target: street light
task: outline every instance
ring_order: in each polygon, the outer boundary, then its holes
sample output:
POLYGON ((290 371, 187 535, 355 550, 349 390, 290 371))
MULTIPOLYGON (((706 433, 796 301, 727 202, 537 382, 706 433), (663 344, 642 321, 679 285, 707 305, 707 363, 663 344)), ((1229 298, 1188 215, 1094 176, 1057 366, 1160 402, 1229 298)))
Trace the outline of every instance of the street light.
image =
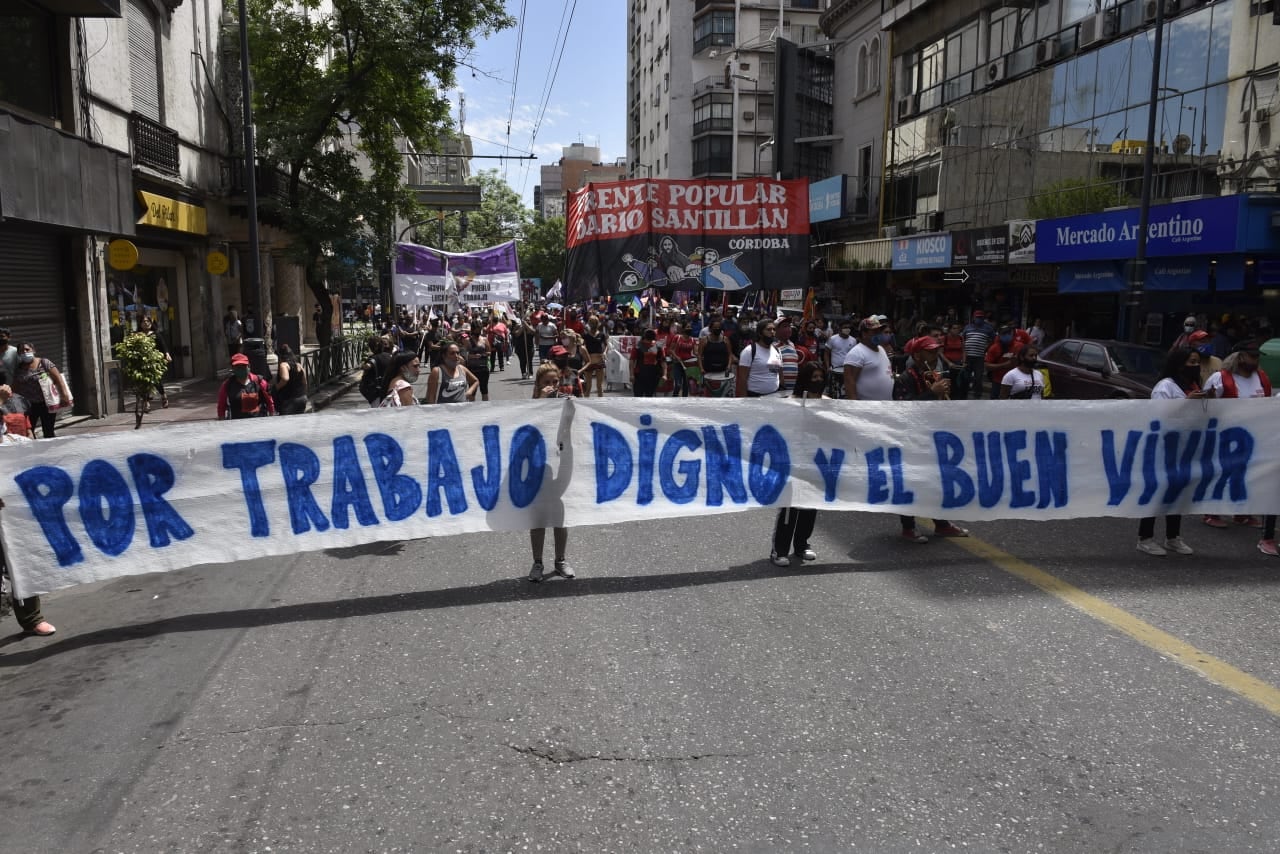
POLYGON ((268 307, 263 304, 260 270, 260 241, 258 225, 258 208, 255 167, 256 163, 255 143, 252 112, 252 92, 247 24, 246 0, 239 0, 238 7, 242 97, 243 102, 244 168, 248 223, 249 257, 247 267, 249 291, 258 310, 260 329, 256 330, 260 336, 265 330, 268 319, 268 307))

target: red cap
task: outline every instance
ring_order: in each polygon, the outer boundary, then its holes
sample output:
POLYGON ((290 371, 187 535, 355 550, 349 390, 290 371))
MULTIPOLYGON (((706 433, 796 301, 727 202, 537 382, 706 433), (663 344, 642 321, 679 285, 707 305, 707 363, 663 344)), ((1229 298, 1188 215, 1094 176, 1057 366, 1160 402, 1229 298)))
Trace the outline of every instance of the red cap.
POLYGON ((1206 340, 1210 337, 1208 332, 1203 330, 1199 330, 1190 334, 1188 341, 1193 344, 1195 344, 1206 340))
POLYGON ((569 355, 569 351, 561 345, 553 345, 549 351, 549 356, 552 358, 569 355))
POLYGON ((233 367, 241 365, 247 366, 250 364, 250 360, 246 355, 237 353, 231 357, 230 363, 233 367))
POLYGON ((931 336, 923 335, 910 340, 906 344, 904 348, 906 353, 911 355, 923 350, 932 350, 939 349, 941 346, 937 340, 931 336))
POLYGON ((985 318, 985 313, 981 310, 975 310, 972 314, 972 318, 985 318))

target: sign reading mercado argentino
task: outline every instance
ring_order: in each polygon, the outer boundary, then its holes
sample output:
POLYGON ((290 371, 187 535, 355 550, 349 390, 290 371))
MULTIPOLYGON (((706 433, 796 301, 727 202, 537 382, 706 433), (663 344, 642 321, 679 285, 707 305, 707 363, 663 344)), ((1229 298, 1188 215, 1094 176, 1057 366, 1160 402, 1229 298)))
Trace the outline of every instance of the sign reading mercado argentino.
POLYGON ((702 289, 729 292, 758 288, 777 290, 807 285, 809 264, 809 210, 807 181, 756 179, 636 180, 589 184, 569 197, 567 224, 566 299, 572 301, 666 287, 682 290, 702 289))
POLYGON ((605 398, 553 401, 512 401, 352 411, 307 419, 257 419, 42 441, 0 451, 0 528, 19 597, 118 576, 456 533, 655 521, 790 506, 977 520, 1280 512, 1280 447, 1272 440, 1276 401, 1068 401, 1002 406, 995 426, 990 402, 916 403, 838 401, 605 398))

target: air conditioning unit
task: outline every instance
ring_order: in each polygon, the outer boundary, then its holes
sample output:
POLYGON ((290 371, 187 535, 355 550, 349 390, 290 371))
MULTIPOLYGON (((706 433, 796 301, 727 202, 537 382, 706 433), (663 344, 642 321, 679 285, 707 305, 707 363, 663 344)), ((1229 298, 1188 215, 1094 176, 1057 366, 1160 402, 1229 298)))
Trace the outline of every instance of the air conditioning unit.
POLYGON ((748 122, 753 122, 755 118, 755 113, 752 111, 744 111, 742 115, 743 121, 748 122))
POLYGON ((909 118, 915 114, 915 100, 914 96, 906 96, 898 100, 897 105, 896 114, 898 121, 903 121, 909 118))
POLYGON ((1036 64, 1041 65, 1049 63, 1058 58, 1059 44, 1057 38, 1047 38, 1040 41, 1036 44, 1036 64))
POLYGON ((984 68, 982 83, 986 86, 990 86, 1003 80, 1006 75, 1006 62, 1004 56, 989 64, 984 68))
POLYGON ((1119 29, 1119 22, 1118 9, 1112 8, 1086 18, 1080 23, 1078 33, 1078 44, 1082 47, 1109 39, 1115 36, 1119 29))

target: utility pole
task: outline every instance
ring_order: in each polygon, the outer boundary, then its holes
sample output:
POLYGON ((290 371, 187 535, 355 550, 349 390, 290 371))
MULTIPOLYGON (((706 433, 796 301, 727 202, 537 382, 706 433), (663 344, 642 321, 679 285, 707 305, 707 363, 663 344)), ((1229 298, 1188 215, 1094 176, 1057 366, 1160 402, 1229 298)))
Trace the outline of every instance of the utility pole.
POLYGON ((1152 67, 1147 129, 1143 155, 1143 175, 1136 250, 1129 272, 1129 289, 1127 305, 1127 340, 1139 344, 1145 318, 1143 314, 1144 292, 1147 267, 1147 248, 1154 165, 1155 139, 1159 103, 1165 3, 1158 1, 1155 5, 1154 36, 1152 50, 1152 67))

